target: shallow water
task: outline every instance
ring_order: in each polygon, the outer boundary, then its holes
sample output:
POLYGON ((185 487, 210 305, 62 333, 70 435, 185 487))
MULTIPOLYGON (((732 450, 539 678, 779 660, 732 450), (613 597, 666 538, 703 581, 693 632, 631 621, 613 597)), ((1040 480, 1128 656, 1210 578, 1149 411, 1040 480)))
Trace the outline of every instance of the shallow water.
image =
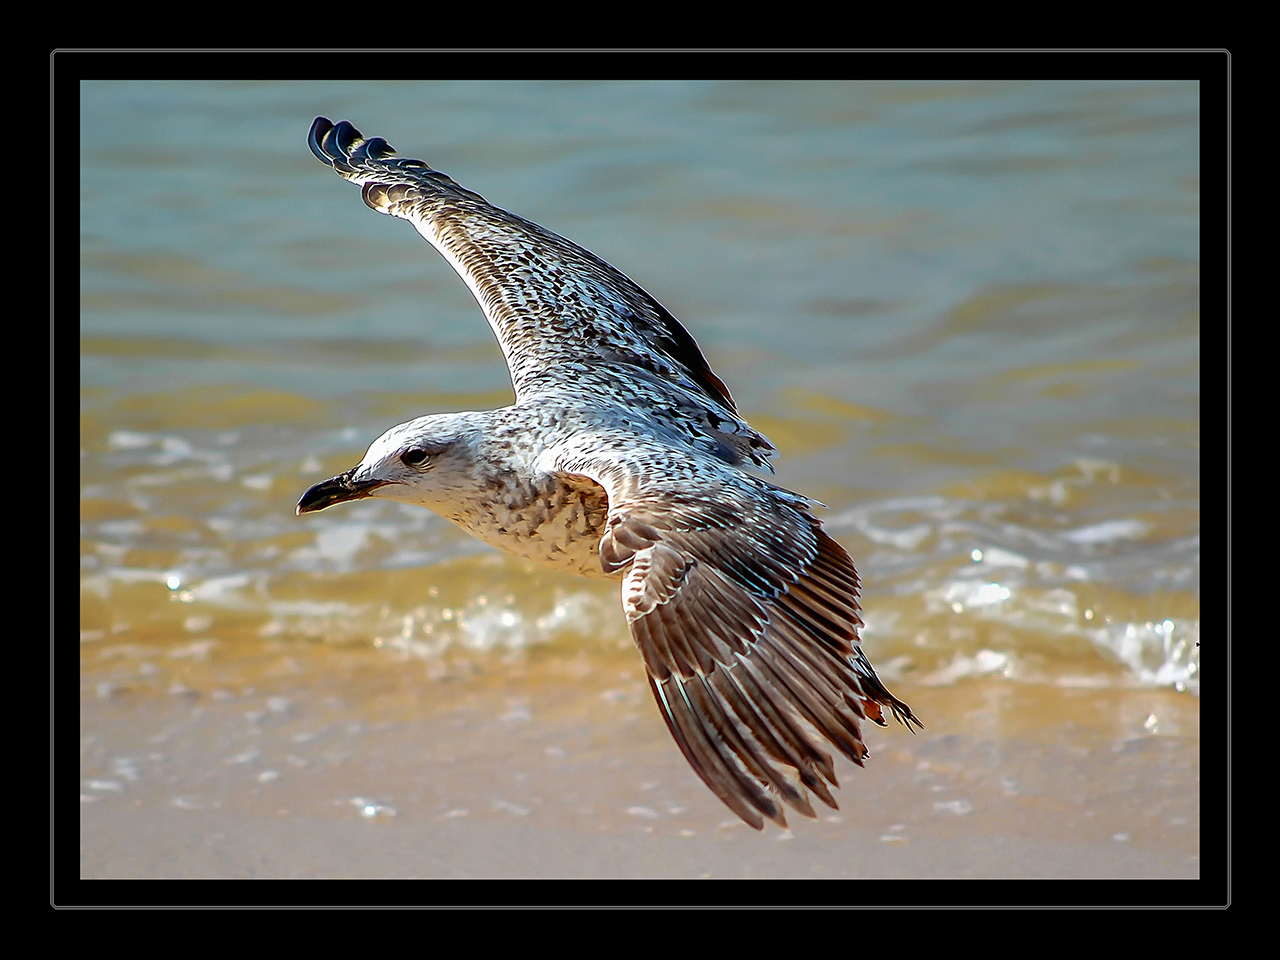
MULTIPOLYGON (((411 672, 425 688, 505 670, 533 655, 591 662, 579 681, 603 695, 621 682, 644 692, 612 587, 544 573, 490 551, 425 511, 369 501, 298 519, 292 507, 307 485, 350 467, 384 428, 430 411, 495 407, 511 398, 501 355, 467 289, 409 225, 375 215, 305 147, 313 116, 347 119, 501 205, 581 243, 640 282, 686 324, 750 421, 779 446, 778 482, 823 501, 828 529, 850 550, 863 577, 867 652, 907 702, 978 683, 1017 690, 1024 711, 1039 691, 1081 690, 1070 702, 1115 740, 1161 734, 1161 716, 1105 708, 1117 698, 1167 692, 1188 701, 1169 712, 1195 715, 1199 659, 1199 89, 1194 83, 101 83, 81 87, 81 669, 84 737, 111 739, 113 703, 212 704, 243 696, 322 699, 289 676, 365 684, 411 672)), ((94 747, 83 776, 114 761, 94 747)), ((82 789, 91 802, 111 802, 114 790, 82 789)), ((950 718, 922 714, 930 734, 950 718)))

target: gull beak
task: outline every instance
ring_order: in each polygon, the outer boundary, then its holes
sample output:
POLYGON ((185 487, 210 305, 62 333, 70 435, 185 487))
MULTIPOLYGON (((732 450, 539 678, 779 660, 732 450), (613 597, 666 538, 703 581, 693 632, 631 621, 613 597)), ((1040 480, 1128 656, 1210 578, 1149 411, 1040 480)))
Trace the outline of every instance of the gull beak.
POLYGON ((334 504, 362 499, 371 496, 374 489, 384 485, 387 481, 377 479, 358 481, 353 479, 355 467, 345 473, 314 485, 303 494, 296 507, 296 515, 319 511, 334 504))

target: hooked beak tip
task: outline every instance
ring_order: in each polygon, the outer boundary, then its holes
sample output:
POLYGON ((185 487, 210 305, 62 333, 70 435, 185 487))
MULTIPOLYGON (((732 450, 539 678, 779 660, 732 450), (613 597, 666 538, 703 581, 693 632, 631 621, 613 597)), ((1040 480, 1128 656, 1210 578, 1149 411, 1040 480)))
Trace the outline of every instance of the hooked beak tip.
POLYGON ((328 479, 311 487, 302 496, 295 507, 295 515, 300 516, 306 513, 316 512, 338 503, 347 502, 369 497, 375 489, 383 485, 386 481, 378 480, 357 481, 353 479, 354 469, 341 475, 328 479))

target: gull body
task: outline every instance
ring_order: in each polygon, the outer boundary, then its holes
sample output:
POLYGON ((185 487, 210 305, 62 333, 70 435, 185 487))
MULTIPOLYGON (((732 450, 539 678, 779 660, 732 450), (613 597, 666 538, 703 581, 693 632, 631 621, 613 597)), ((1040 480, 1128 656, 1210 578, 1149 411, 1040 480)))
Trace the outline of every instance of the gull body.
POLYGON ((650 295, 618 270, 570 241, 489 203, 419 160, 399 159, 381 138, 366 139, 349 123, 316 118, 308 142, 317 157, 354 183, 371 209, 411 222, 468 283, 501 344, 516 391, 516 403, 496 410, 424 416, 394 427, 373 442, 359 465, 306 491, 297 506, 299 515, 368 496, 426 506, 477 538, 514 555, 588 577, 619 580, 621 605, 664 722, 697 775, 738 817, 759 830, 766 818, 785 826, 782 801, 811 817, 810 791, 835 809, 829 786, 838 786, 828 744, 861 766, 867 754, 859 724, 866 719, 883 724, 885 707, 906 723, 920 725, 909 708, 886 690, 860 648, 857 571, 847 553, 823 531, 808 499, 747 471, 770 470, 774 447, 739 415, 730 394, 681 324, 650 295))

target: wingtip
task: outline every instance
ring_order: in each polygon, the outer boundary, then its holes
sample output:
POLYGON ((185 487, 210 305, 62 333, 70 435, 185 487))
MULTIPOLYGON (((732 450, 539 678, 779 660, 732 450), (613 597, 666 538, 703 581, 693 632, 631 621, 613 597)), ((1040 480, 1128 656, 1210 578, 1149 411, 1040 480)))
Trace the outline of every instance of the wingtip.
POLYGON ((332 166, 333 160, 326 153, 323 146, 323 142, 335 125, 327 118, 319 115, 313 122, 308 135, 308 145, 315 156, 320 160, 328 165, 332 166))
POLYGON ((368 162, 389 160, 395 156, 395 150, 384 138, 376 137, 366 140, 361 133, 348 121, 331 122, 328 118, 321 116, 314 120, 308 135, 308 144, 313 154, 322 162, 343 174, 351 173, 356 167, 368 162))
MULTIPOLYGON (((322 116, 314 120, 308 135, 308 145, 315 156, 324 163, 341 171, 349 169, 347 161, 351 159, 354 151, 358 150, 364 143, 363 135, 350 122, 345 120, 334 123, 322 116)), ((389 153, 391 149, 387 148, 379 153, 389 153)), ((381 141, 384 147, 386 141, 381 141)))

